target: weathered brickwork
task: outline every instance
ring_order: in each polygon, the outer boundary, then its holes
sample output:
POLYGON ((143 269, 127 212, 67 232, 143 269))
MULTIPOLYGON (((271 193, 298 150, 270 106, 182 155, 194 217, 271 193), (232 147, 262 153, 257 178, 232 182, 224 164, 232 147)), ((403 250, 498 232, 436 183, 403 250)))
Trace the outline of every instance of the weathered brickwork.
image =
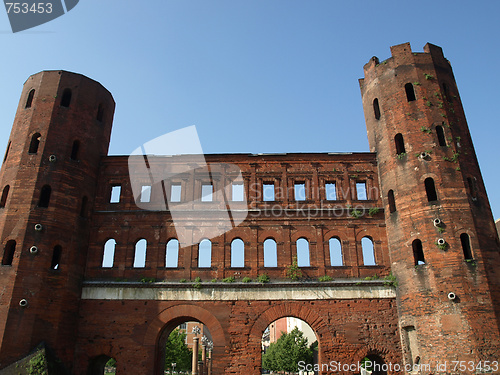
MULTIPOLYGON (((224 154, 205 155, 206 166, 198 169, 199 156, 130 158, 126 156, 107 156, 114 108, 113 97, 102 85, 78 74, 61 71, 41 72, 30 77, 25 83, 0 175, 0 232, 2 264, 0 270, 0 370, 27 354, 44 341, 71 374, 102 374, 104 364, 111 357, 117 360, 117 374, 162 374, 165 339, 178 324, 192 320, 206 324, 213 338, 213 374, 261 374, 261 338, 268 324, 287 315, 299 318, 310 324, 318 340, 318 363, 354 364, 369 355, 389 364, 410 365, 454 361, 495 361, 500 359, 499 327, 500 307, 500 245, 451 67, 439 47, 427 44, 423 53, 413 53, 408 43, 392 47, 392 57, 380 63, 375 56, 365 67, 365 77, 360 82, 371 153, 224 154), (295 261, 302 272, 298 281, 291 281, 289 272, 295 261), (151 170, 170 177, 153 182, 151 170), (272 282, 259 284, 257 278, 265 274, 272 282), (128 172, 139 170, 132 180, 128 172)), ((318 373, 356 373, 323 367, 318 373)), ((434 367, 421 373, 440 373, 434 367)))

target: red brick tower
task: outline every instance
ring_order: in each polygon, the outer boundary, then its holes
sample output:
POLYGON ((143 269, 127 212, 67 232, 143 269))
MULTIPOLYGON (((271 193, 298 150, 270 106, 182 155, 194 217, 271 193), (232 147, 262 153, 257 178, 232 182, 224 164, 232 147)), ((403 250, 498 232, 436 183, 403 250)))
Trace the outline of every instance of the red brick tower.
POLYGON ((0 267, 0 369, 22 357, 44 340, 69 369, 72 365, 81 287, 88 245, 89 227, 88 219, 94 199, 96 183, 101 157, 107 154, 115 105, 111 94, 98 83, 78 74, 61 71, 45 71, 29 77, 24 86, 0 174, 0 223, 2 263, 0 267))
POLYGON ((388 241, 393 272, 398 278, 398 304, 402 344, 406 364, 431 364, 433 373, 445 368, 435 368, 437 362, 447 364, 446 372, 472 373, 470 362, 466 370, 452 361, 473 361, 476 366, 482 361, 494 361, 499 359, 500 275, 500 248, 490 207, 451 66, 439 47, 427 43, 423 53, 413 53, 408 43, 391 47, 392 57, 382 62, 375 57, 364 67, 365 78, 360 81, 370 149, 377 152, 381 191, 385 207, 388 241))

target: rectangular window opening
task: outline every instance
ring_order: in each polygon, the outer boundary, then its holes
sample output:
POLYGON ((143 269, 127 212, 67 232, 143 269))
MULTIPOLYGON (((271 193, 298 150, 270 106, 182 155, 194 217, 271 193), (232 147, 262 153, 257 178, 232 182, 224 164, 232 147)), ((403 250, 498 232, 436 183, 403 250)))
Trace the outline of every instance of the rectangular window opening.
POLYGON ((294 196, 296 201, 302 201, 306 200, 305 182, 296 182, 294 185, 294 196))
POLYGON ((232 201, 244 201, 244 185, 242 184, 233 184, 232 187, 232 201))
POLYGON ((333 182, 327 182, 325 185, 325 192, 326 200, 337 200, 336 187, 335 183, 333 182))
POLYGON ((151 201, 151 187, 150 185, 146 185, 141 187, 141 191, 140 202, 143 203, 147 203, 151 201))
POLYGON ((110 203, 119 203, 120 201, 121 189, 121 185, 113 185, 111 191, 110 203))
POLYGON ((264 183, 263 186, 263 201, 275 201, 275 188, 274 183, 264 183))
POLYGON ((366 182, 357 182, 356 184, 357 200, 368 200, 367 195, 366 182))
POLYGON ((209 184, 203 184, 202 187, 202 192, 201 201, 204 202, 212 202, 213 200, 213 185, 209 184))
POLYGON ((171 184, 170 198, 170 202, 180 202, 181 200, 181 196, 182 188, 180 184, 173 184, 172 186, 171 184))

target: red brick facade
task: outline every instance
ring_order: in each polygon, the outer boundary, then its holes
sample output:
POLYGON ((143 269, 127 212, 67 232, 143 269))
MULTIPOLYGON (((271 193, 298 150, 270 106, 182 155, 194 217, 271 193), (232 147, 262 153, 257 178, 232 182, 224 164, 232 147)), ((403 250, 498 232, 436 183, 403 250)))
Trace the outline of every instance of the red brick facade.
MULTIPOLYGON (((424 53, 412 53, 409 44, 392 47, 393 57, 381 63, 375 58, 365 66, 365 79, 360 81, 371 153, 325 153, 253 155, 243 154, 205 155, 210 170, 191 169, 152 187, 150 200, 138 208, 130 180, 128 156, 107 156, 114 106, 112 96, 100 84, 80 75, 61 71, 41 72, 29 78, 24 87, 0 176, 0 228, 2 248, 0 303, 0 368, 6 367, 44 341, 72 374, 99 374, 108 358, 116 358, 118 374, 162 374, 164 342, 171 330, 185 321, 198 321, 207 326, 213 338, 213 374, 260 374, 262 332, 274 321, 287 315, 302 319, 314 329, 319 342, 319 364, 355 364, 366 356, 376 356, 386 363, 402 365, 458 360, 499 360, 499 277, 494 274, 500 264, 498 238, 451 69, 438 47, 427 45, 424 53), (209 266, 202 265, 199 244, 208 227, 216 227, 222 233, 210 239, 209 266), (227 211, 228 201, 233 214, 249 209, 245 222, 233 227, 217 214, 227 211), (172 185, 178 186, 179 200, 195 216, 182 213, 173 221, 172 185), (246 202, 232 197, 231 186, 236 170, 241 171, 246 202), (192 243, 180 243, 175 264, 166 264, 167 250, 180 233, 192 243), (215 196, 212 202, 200 202, 202 185, 211 183, 215 196), (234 241, 243 241, 243 265, 234 265, 234 241), (291 281, 289 271, 296 258, 302 272, 298 281, 291 281), (264 198, 264 185, 274 187, 274 199, 264 198), (144 264, 137 263, 141 243, 146 243, 144 264), (266 285, 256 281, 264 273, 272 281, 266 285), (119 186, 120 194, 111 200, 113 187, 119 186), (391 272, 397 276, 397 289, 389 277, 391 272), (305 197, 296 197, 296 189, 303 189, 305 197), (162 209, 166 196, 171 210, 162 209), (442 237, 445 241, 441 248, 434 244, 442 237), (334 250, 333 243, 340 243, 341 250, 334 250)), ((169 168, 174 171, 192 162, 188 156, 168 158, 169 168)), ((162 165, 166 158, 149 156, 148 165, 162 165)), ((358 372, 334 370, 325 366, 319 374, 358 372)))

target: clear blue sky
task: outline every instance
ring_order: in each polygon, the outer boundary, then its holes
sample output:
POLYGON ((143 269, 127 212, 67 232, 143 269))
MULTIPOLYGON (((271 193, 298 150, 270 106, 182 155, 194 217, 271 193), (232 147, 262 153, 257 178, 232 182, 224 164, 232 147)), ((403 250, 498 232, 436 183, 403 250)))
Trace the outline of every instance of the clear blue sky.
POLYGON ((389 57, 391 45, 410 42, 414 51, 421 51, 427 41, 443 47, 445 55, 452 63, 496 219, 500 216, 498 157, 493 151, 499 148, 498 90, 500 83, 498 64, 500 57, 498 20, 500 1, 417 1, 251 0, 160 0, 138 1, 116 0, 80 0, 79 4, 67 14, 49 23, 18 34, 12 34, 5 11, 0 10, 0 38, 3 58, 0 85, 0 148, 6 146, 22 86, 28 76, 41 70, 62 69, 84 74, 100 82, 112 92, 117 103, 110 154, 128 154, 139 145, 162 134, 190 125, 196 125, 205 153, 245 152, 284 152, 369 151, 358 83, 363 74, 363 66, 374 54, 382 60, 389 57))

